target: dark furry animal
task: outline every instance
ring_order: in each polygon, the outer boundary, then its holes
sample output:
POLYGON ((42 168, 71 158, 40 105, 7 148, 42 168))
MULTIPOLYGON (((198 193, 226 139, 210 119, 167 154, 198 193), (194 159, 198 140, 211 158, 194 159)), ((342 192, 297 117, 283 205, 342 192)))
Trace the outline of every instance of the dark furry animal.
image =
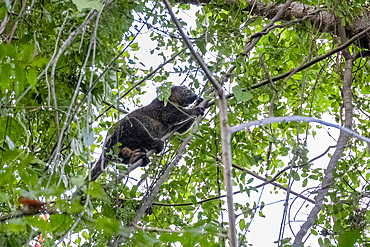
POLYGON ((146 151, 154 149, 157 154, 164 149, 164 143, 161 139, 165 134, 174 129, 177 129, 177 132, 182 133, 188 130, 191 126, 195 116, 204 114, 204 107, 197 107, 190 109, 185 108, 196 100, 199 97, 186 87, 180 86, 175 86, 171 88, 171 94, 165 107, 164 102, 157 99, 153 100, 150 104, 134 111, 118 122, 110 129, 104 147, 103 153, 93 169, 91 173, 91 181, 95 181, 103 171, 109 161, 114 161, 127 164, 132 164, 141 159, 143 162, 142 166, 148 165, 149 161, 146 151))

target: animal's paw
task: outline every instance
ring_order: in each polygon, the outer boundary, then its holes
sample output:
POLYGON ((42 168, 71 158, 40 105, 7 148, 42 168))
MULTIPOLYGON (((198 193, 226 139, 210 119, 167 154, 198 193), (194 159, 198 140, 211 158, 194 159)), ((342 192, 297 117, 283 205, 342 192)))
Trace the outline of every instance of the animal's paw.
POLYGON ((142 159, 142 162, 141 167, 147 166, 146 165, 150 162, 148 157, 146 151, 142 149, 137 149, 133 151, 130 158, 130 163, 133 164, 142 159))
POLYGON ((157 154, 161 152, 164 148, 164 141, 163 141, 159 139, 156 140, 157 147, 154 149, 156 149, 155 153, 157 153, 157 154))
POLYGON ((196 101, 195 106, 198 106, 202 101, 203 103, 203 98, 198 97, 196 101))
POLYGON ((198 115, 202 115, 203 117, 205 110, 205 108, 203 107, 197 107, 196 109, 195 107, 197 117, 198 115))
POLYGON ((143 167, 147 166, 150 162, 149 158, 145 155, 146 156, 142 158, 142 163, 141 167, 143 167))

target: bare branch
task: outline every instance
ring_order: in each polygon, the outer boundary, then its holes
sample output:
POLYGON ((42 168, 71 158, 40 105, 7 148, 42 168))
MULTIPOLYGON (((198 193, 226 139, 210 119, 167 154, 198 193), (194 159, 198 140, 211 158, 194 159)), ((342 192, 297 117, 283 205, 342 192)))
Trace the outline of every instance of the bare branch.
MULTIPOLYGON (((286 170, 290 168, 291 167, 286 167, 286 169, 284 169, 276 175, 270 180, 269 180, 250 171, 237 165, 233 164, 233 168, 234 167, 240 170, 244 171, 248 174, 260 180, 265 181, 265 182, 255 187, 257 188, 261 187, 265 185, 270 184, 275 186, 286 191, 288 190, 287 188, 280 184, 275 182, 279 176, 280 175, 286 170)), ((313 200, 298 193, 291 190, 288 192, 294 195, 311 203, 314 203, 314 200, 313 200)), ((297 168, 300 167, 302 166, 297 166, 297 168)))
POLYGON ((361 135, 351 130, 347 127, 340 126, 335 124, 329 123, 320 119, 312 118, 314 117, 296 116, 287 116, 283 117, 273 117, 261 120, 258 120, 252 121, 248 123, 244 123, 231 127, 232 134, 233 133, 234 133, 252 126, 258 126, 263 125, 280 122, 302 121, 303 122, 314 122, 328 126, 336 128, 351 135, 368 143, 370 143, 370 138, 361 135))
POLYGON ((217 91, 222 91, 222 88, 220 84, 213 76, 207 65, 205 63, 202 58, 194 49, 189 39, 184 32, 180 23, 175 16, 172 10, 172 7, 168 0, 163 1, 170 15, 172 20, 176 26, 182 37, 187 46, 191 53, 202 69, 206 75, 208 79, 217 91))
MULTIPOLYGON (((7 43, 8 44, 10 44, 13 38, 14 33, 20 19, 23 18, 24 12, 24 11, 26 7, 27 0, 23 0, 21 9, 18 15, 17 19, 14 24, 8 38, 7 43)), ((32 6, 31 7, 32 9, 32 6)))

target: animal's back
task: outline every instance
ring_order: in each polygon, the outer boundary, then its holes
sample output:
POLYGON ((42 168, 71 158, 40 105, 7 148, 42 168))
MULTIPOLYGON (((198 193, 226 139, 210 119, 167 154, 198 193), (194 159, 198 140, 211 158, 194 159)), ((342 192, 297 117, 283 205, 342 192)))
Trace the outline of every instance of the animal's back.
POLYGON ((164 107, 162 102, 156 99, 150 104, 146 106, 140 108, 127 115, 128 120, 131 117, 135 118, 142 123, 142 124, 150 134, 153 138, 161 138, 168 132, 169 126, 165 125, 167 124, 163 122, 163 115, 164 107))
POLYGON ((149 105, 140 108, 132 112, 115 124, 109 132, 103 153, 91 173, 91 181, 95 180, 102 172, 106 165, 110 160, 127 164, 132 164, 139 160, 142 160, 142 166, 148 165, 149 161, 147 154, 147 150, 153 150, 157 153, 161 152, 164 147, 164 143, 161 139, 164 135, 173 129, 180 133, 182 133, 189 129, 193 122, 193 117, 204 114, 204 107, 196 107, 192 109, 185 108, 199 97, 186 87, 179 86, 171 87, 171 95, 165 107, 163 102, 157 99, 153 100, 149 105))

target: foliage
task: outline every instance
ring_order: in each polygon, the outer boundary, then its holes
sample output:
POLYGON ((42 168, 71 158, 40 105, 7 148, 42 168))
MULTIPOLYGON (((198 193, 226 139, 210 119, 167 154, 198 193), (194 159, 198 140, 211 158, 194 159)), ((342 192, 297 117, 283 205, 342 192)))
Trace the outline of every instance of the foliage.
MULTIPOLYGON (((138 83, 156 68, 148 66, 150 59, 141 60, 138 56, 146 50, 144 39, 149 37, 155 46, 146 56, 167 59, 186 48, 162 3, 133 0, 97 1, 62 1, 58 0, 12 1, 0 2, 0 98, 0 242, 7 246, 50 246, 64 242, 66 246, 107 246, 115 241, 125 240, 125 246, 168 246, 172 243, 183 246, 226 246, 228 225, 222 175, 220 122, 216 97, 198 65, 186 50, 148 79, 138 83), (144 215, 136 228, 131 227, 133 220, 170 163, 174 160, 181 144, 190 133, 173 135, 167 144, 165 153, 151 156, 151 164, 145 168, 141 177, 127 177, 120 181, 115 178, 127 168, 123 164, 114 164, 96 181, 84 187, 84 179, 100 152, 107 131, 123 114, 142 105, 148 89, 156 87, 160 99, 168 99, 170 86, 182 84, 181 80, 210 103, 205 117, 176 167, 161 187, 150 209, 153 213, 144 215), (33 198, 47 203, 47 211, 31 212, 19 201, 20 197, 33 198), (85 191, 81 199, 71 195, 80 187, 85 191), (150 34, 138 41, 137 35, 147 29, 150 34)), ((224 87, 230 97, 228 101, 229 122, 231 126, 271 116, 301 115, 327 119, 340 125, 344 123, 342 92, 344 61, 340 53, 315 63, 302 71, 260 87, 253 87, 258 83, 296 68, 340 45, 337 36, 320 30, 317 25, 308 21, 291 23, 277 22, 280 26, 264 34, 256 46, 247 56, 241 55, 252 35, 262 30, 271 21, 245 10, 246 0, 232 6, 212 1, 200 8, 184 4, 175 5, 176 15, 193 15, 181 19, 183 27, 216 78, 230 77, 224 87), (193 26, 186 21, 196 19, 193 26)), ((254 217, 264 217, 265 202, 259 202, 252 194, 261 193, 260 179, 265 177, 275 183, 287 187, 293 179, 300 193, 306 189, 314 194, 327 166, 311 160, 308 136, 320 140, 316 132, 324 133, 322 127, 306 123, 289 122, 266 125, 233 134, 231 143, 234 181, 234 190, 243 195, 235 204, 239 240, 249 228, 254 217), (295 169, 284 169, 290 165, 295 169)), ((369 152, 364 142, 352 138, 334 172, 333 185, 311 232, 320 246, 365 246, 369 244, 368 228, 369 152)), ((370 91, 369 60, 365 57, 354 61, 352 92, 354 109, 353 130, 364 136, 368 136, 370 107, 368 97, 370 91)), ((335 5, 332 0, 319 7, 344 18, 350 24, 361 12, 363 1, 335 5)), ((292 239, 286 236, 278 240, 283 246, 290 246, 292 239)), ((322 153, 329 158, 333 152, 323 153, 328 145, 323 142, 322 153)), ((351 53, 358 52, 360 48, 355 44, 350 46, 351 53)), ((314 7, 315 1, 301 1, 314 7)), ((312 207, 311 203, 300 199, 305 206, 312 207)), ((247 236, 243 244, 257 244, 249 242, 247 236)), ((270 193, 278 193, 275 186, 270 193)), ((290 204, 299 204, 295 199, 290 204)))

